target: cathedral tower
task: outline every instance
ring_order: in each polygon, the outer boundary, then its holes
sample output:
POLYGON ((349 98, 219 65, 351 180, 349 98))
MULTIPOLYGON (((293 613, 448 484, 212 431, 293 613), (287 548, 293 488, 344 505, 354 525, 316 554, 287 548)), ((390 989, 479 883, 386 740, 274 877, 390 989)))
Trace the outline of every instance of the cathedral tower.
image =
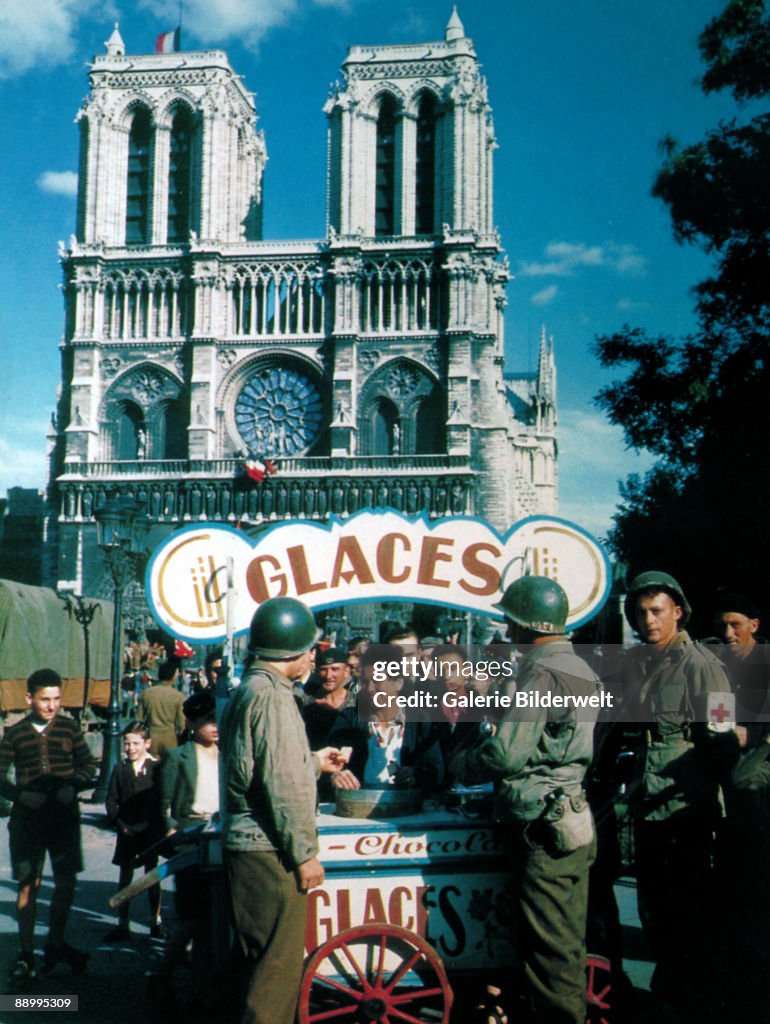
POLYGON ((493 222, 492 157, 496 145, 486 88, 473 47, 455 11, 440 42, 351 48, 325 107, 328 123, 327 238, 310 242, 261 240, 262 178, 267 156, 252 97, 221 51, 129 55, 117 28, 91 66, 89 95, 79 115, 81 142, 77 233, 62 250, 66 311, 59 404, 52 429, 48 529, 56 554, 49 582, 92 593, 101 570, 92 511, 112 492, 142 501, 153 524, 153 541, 185 523, 208 519, 253 526, 281 519, 345 517, 364 507, 390 506, 411 514, 478 514, 504 530, 525 513, 555 511, 555 378, 552 351, 546 346, 537 375, 503 375, 503 316, 508 269, 493 222), (274 460, 279 472, 255 487, 242 472, 248 455, 274 460))

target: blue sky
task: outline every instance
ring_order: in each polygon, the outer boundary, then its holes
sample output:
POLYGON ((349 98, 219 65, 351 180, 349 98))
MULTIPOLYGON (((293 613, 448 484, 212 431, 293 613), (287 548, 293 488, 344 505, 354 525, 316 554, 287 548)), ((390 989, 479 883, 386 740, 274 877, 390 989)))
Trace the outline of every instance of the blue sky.
MULTIPOLYGON (((697 139, 720 118, 738 113, 729 97, 704 97, 699 88, 698 33, 724 6, 722 0, 477 0, 457 6, 487 76, 499 149, 495 155, 495 219, 513 271, 506 317, 507 370, 534 369, 542 324, 555 341, 558 373, 560 437, 560 513, 601 536, 607 530, 617 495, 617 480, 649 464, 629 451, 591 402, 606 376, 589 352, 594 338, 629 323, 662 332, 685 333, 693 327, 690 288, 707 273, 708 263, 697 250, 673 243, 666 209, 648 193, 660 160, 659 142, 666 133, 683 142, 697 139)), ((156 34, 176 26, 179 0, 34 0, 4 0, 0 21, 0 108, 5 144, 0 176, 0 269, 2 282, 0 368, 5 393, 0 410, 0 496, 10 486, 45 486, 45 434, 56 395, 63 316, 56 242, 74 232, 78 137, 73 120, 88 89, 87 64, 118 22, 129 54, 152 51, 156 34)), ((265 181, 265 238, 312 238, 324 235, 326 122, 322 107, 349 45, 441 40, 453 5, 437 0, 184 0, 183 48, 222 47, 255 96, 269 155, 265 181)))

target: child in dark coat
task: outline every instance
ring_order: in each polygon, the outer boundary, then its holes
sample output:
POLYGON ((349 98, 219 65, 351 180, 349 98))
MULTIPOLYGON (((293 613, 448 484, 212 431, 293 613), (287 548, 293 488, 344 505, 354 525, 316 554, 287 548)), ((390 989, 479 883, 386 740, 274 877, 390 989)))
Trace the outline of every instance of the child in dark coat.
MULTIPOLYGON (((142 856, 146 850, 161 840, 165 833, 160 801, 159 782, 160 761, 150 753, 151 741, 146 723, 132 720, 123 731, 125 760, 114 768, 111 776, 106 806, 108 817, 117 832, 116 847, 112 862, 120 867, 119 888, 123 889, 131 883, 134 873, 133 862, 142 856)), ((118 922, 105 936, 106 942, 118 942, 130 937, 128 900, 119 907, 118 922)), ((150 933, 153 938, 161 935, 161 886, 156 884, 148 892, 152 921, 150 933)), ((141 863, 146 871, 158 866, 158 853, 144 856, 141 863)))

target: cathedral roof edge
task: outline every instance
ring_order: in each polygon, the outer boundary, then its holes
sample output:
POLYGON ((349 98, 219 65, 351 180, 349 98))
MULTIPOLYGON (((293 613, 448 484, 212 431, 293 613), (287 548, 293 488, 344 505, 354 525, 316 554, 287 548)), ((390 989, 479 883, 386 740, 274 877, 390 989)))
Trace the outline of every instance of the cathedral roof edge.
POLYGON ((114 53, 98 54, 93 58, 92 67, 101 70, 132 71, 145 70, 165 71, 173 72, 182 67, 206 67, 215 66, 231 72, 236 79, 241 77, 234 70, 225 51, 215 50, 182 51, 163 53, 114 53))
POLYGON ((464 37, 455 39, 410 44, 367 45, 350 46, 342 67, 361 64, 372 65, 397 61, 423 61, 427 59, 444 59, 462 56, 476 58, 472 40, 464 37))

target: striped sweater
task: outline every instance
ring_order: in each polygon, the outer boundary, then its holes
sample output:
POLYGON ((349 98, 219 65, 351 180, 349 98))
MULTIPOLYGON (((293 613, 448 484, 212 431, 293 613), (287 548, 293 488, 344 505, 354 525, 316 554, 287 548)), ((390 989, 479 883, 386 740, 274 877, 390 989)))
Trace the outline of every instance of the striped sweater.
POLYGON ((39 733, 31 723, 31 714, 6 730, 0 743, 0 795, 12 800, 23 789, 39 779, 38 785, 48 778, 52 784, 65 780, 79 790, 88 789, 93 783, 96 764, 89 750, 82 732, 74 720, 59 714, 39 733), (15 769, 16 780, 15 785, 7 778, 12 764, 15 769))

